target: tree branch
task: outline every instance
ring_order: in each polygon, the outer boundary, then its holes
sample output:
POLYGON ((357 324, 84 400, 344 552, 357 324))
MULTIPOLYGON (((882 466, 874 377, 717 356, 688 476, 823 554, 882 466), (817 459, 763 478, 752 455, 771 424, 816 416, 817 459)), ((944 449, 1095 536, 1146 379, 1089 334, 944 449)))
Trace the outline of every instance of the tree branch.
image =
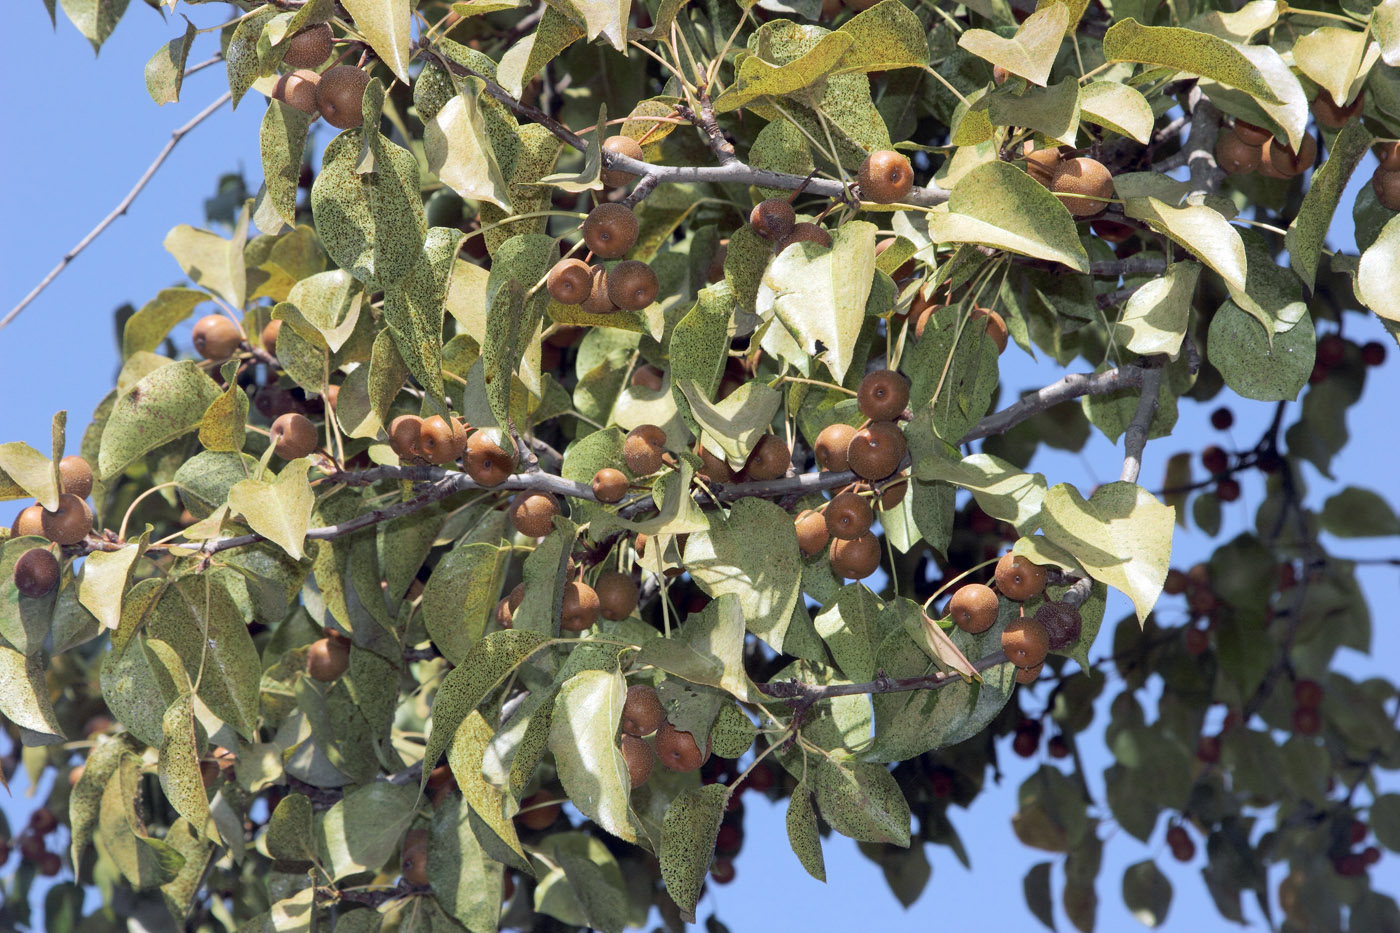
MULTIPOLYGON (((946 671, 911 678, 893 679, 882 674, 873 681, 848 684, 814 685, 795 680, 756 684, 757 688, 767 696, 790 701, 795 715, 800 716, 816 702, 842 696, 886 694, 890 693, 937 689, 965 680, 963 676, 955 671, 946 671)), ((974 670, 980 672, 1009 662, 1004 652, 998 651, 972 662, 974 670)))
MULTIPOLYGON (((12 309, 0 321, 1 331, 63 272, 68 265, 115 221, 124 214, 157 172, 182 138, 194 129, 231 99, 231 92, 225 92, 187 123, 173 131, 170 138, 157 156, 129 192, 107 216, 76 245, 66 253, 57 265, 12 309)), ((214 62, 212 60, 191 69, 196 70, 214 62)))
POLYGON ((1150 424, 1157 408, 1159 388, 1163 377, 1163 370, 1158 367, 1143 371, 1140 398, 1136 411, 1125 432, 1125 455, 1120 481, 1137 483, 1150 424))
POLYGON ((961 444, 1004 433, 1025 420, 1062 402, 1087 395, 1101 395, 1142 385, 1145 371, 1138 366, 1124 366, 1096 374, 1070 374, 1039 390, 1029 394, 1002 410, 987 416, 971 431, 960 440, 961 444))

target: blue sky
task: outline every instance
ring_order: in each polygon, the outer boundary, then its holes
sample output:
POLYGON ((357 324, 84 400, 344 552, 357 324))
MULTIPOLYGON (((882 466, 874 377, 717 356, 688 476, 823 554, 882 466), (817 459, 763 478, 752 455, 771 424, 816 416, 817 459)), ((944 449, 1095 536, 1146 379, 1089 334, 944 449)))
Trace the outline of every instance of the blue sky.
MULTIPOLYGON (((7 220, 0 232, 0 315, 6 312, 121 198, 176 128, 226 89, 223 68, 211 68, 186 81, 182 103, 156 107, 144 91, 143 66, 152 53, 182 28, 135 3, 96 61, 89 45, 63 18, 53 33, 41 2, 26 0, 7 12, 8 53, 0 58, 0 84, 29 90, 8 95, 2 105, 10 137, 0 156, 6 183, 0 190, 0 205, 7 220)), ((202 205, 224 172, 242 170, 254 190, 261 175, 257 142, 263 101, 251 94, 236 113, 225 107, 184 141, 130 210, 0 336, 0 441, 23 440, 47 451, 50 417, 67 408, 74 438, 113 381, 118 363, 111 313, 122 302, 138 306, 181 279, 181 270, 160 245, 171 226, 203 223, 202 205)), ((882 873, 847 840, 833 835, 826 845, 829 884, 811 881, 787 847, 782 807, 748 796, 745 847, 736 860, 738 879, 726 888, 712 884, 699 916, 715 910, 734 933, 769 930, 780 924, 814 929, 863 928, 898 931, 977 924, 1010 930, 1041 928, 1023 906, 1020 881, 1026 869, 1048 856, 1019 845, 1009 827, 1017 786, 1040 762, 1019 760, 1003 749, 1004 782, 986 792, 971 811, 950 814, 972 858, 973 871, 965 871, 946 848, 927 848, 934 874, 923 896, 906 912, 888 892, 882 873)), ((1400 450, 1383 406, 1400 395, 1400 354, 1375 320, 1349 314, 1345 331, 1352 340, 1382 339, 1392 361, 1368 377, 1367 397, 1350 414, 1353 441, 1336 461, 1336 473, 1400 503, 1400 482, 1393 467, 1400 450)), ((1139 929, 1122 904, 1119 881, 1124 867, 1155 854, 1176 889, 1165 930, 1217 929, 1224 926, 1199 878, 1200 863, 1178 866, 1160 845, 1165 819, 1151 848, 1118 833, 1108 845, 1098 885, 1100 930, 1139 929)), ((1242 447, 1253 443, 1272 414, 1272 405, 1244 401, 1227 392, 1210 405, 1183 402, 1176 435, 1148 444, 1142 476, 1147 487, 1159 487, 1167 456, 1222 440, 1205 419, 1217 404, 1229 403, 1237 416, 1233 436, 1242 447)), ((1042 453, 1032 465, 1052 482, 1071 482, 1086 490, 1118 475, 1122 451, 1096 433, 1082 454, 1042 453)), ((1398 574, 1394 568, 1364 568, 1361 573, 1375 615, 1375 657, 1400 657, 1400 632, 1393 608, 1398 574)), ((1062 373, 1013 349, 1003 359, 1003 397, 1050 382, 1062 373)), ((1247 476, 1241 500, 1226 507, 1222 541, 1250 523, 1262 494, 1260 483, 1247 476)), ((1339 554, 1359 557, 1400 555, 1400 540, 1327 542, 1339 554)), ((1208 554, 1213 544, 1199 534, 1177 534, 1174 564, 1184 567, 1208 554)), ((1100 793, 1107 754, 1091 741, 1084 750, 1091 788, 1100 793)), ((1352 675, 1393 674, 1393 666, 1355 655, 1344 660, 1352 675)), ((12 797, 0 801, 12 822, 31 807, 19 778, 12 797)), ((182 7, 201 27, 221 21, 227 7, 182 7)), ((1305 466, 1312 505, 1337 489, 1305 466)), ((1354 248, 1348 209, 1334 228, 1334 246, 1354 248)), ((1125 599, 1110 603, 1109 626, 1129 610, 1125 599)), ((215 44, 204 36, 190 58, 203 61, 215 44)), ((1368 182, 1370 159, 1353 180, 1353 189, 1368 182)), ((1390 854, 1380 872, 1400 878, 1390 854)), ((1099 729, 1110 692, 1100 704, 1099 729)))

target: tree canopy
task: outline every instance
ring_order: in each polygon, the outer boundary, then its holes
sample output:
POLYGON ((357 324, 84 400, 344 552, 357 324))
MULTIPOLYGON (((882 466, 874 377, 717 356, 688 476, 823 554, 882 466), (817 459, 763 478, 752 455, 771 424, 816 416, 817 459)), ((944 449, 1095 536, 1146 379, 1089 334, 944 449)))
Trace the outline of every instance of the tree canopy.
MULTIPOLYGON (((118 218, 181 139, 221 106, 260 108, 261 181, 206 202, 207 229, 176 226, 150 261, 178 263, 185 281, 117 312, 121 369, 85 424, 56 413, 49 448, 0 443, 0 496, 21 506, 0 546, 0 718, 31 776, 60 775, 26 827, 0 827, 0 859, 19 851, 0 917, 24 925, 35 878, 73 872, 46 900, 49 929, 124 930, 128 919, 203 933, 678 929, 696 921, 704 886, 733 879, 747 793, 785 802, 792 856, 820 882, 830 833, 856 839, 906 905, 929 883, 926 843, 967 856, 951 815, 1006 775, 1021 781, 1010 833, 1046 855, 1021 885, 1031 913, 1091 932, 1105 885, 1148 927, 1164 922, 1174 893, 1156 858, 1194 863, 1221 918, 1287 930, 1400 930, 1400 911, 1374 866, 1400 847, 1400 801, 1380 773, 1400 767, 1396 678, 1353 676, 1338 653, 1371 650, 1373 613, 1335 540, 1400 535, 1393 479, 1309 497, 1309 477, 1335 478, 1348 412, 1393 347, 1346 337, 1346 321, 1373 315, 1400 336, 1400 2, 1132 2, 720 0, 282 0, 206 3, 111 0, 43 0, 100 49, 123 16, 163 38, 144 71, 152 106, 179 101, 185 74, 225 67, 229 89, 182 127, 96 236, 118 218), (1253 401, 1271 414, 1256 440, 1174 454, 1163 477, 1141 476, 1145 445, 1171 442, 1182 403, 1211 404, 1219 432, 1253 401), (1123 448, 1096 488, 1030 468, 1040 450, 1080 451, 1095 432, 1123 448), (1100 878, 1106 838, 1117 831, 1148 844, 1120 879, 1100 878), (1016 397, 1001 373, 1031 358, 1060 370, 1055 381, 1016 397), (1178 526, 1219 538, 1211 559, 1187 567, 1171 553, 1178 526), (1263 498, 1243 528, 1221 515, 1247 481, 1263 498), (1112 755, 1090 789, 1081 744, 1112 755)), ((92 240, 88 236, 2 321, 11 322, 92 240)))

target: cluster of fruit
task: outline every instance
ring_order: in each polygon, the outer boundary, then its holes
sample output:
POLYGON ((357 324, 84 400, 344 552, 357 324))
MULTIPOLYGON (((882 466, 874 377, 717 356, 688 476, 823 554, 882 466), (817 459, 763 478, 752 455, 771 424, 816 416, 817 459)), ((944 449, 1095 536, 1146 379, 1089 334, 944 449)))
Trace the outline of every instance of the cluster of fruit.
POLYGON ((1091 218, 1103 212, 1114 193, 1112 175, 1108 168, 1096 159, 1086 156, 1071 156, 1064 147, 1034 149, 1033 141, 1028 140, 1022 145, 1026 171, 1034 179, 1060 197, 1061 202, 1074 217, 1080 219, 1091 218))
MULTIPOLYGON (((1334 832, 1332 859, 1334 871, 1339 875, 1346 877, 1359 877, 1365 875, 1368 868, 1378 863, 1382 854, 1380 848, 1374 845, 1366 845, 1357 852, 1357 847, 1363 846, 1369 834, 1369 827, 1363 820, 1344 817, 1344 822, 1340 822, 1342 832, 1334 832)), ((1283 893, 1281 888, 1280 899, 1282 900, 1283 893)))
MULTIPOLYGON (((1040 720, 1024 717, 1017 722, 1012 743, 1013 752, 1022 758, 1032 758, 1037 752, 1045 730, 1040 720)), ((1069 743, 1063 734, 1056 734, 1047 741, 1047 752, 1051 758, 1062 759, 1068 757, 1071 753, 1069 743)), ((952 790, 952 778, 943 771, 935 774, 943 778, 934 789, 937 796, 947 796, 952 790), (945 790, 940 795, 939 790, 945 790)))
POLYGON ((1266 177, 1276 179, 1289 179, 1301 174, 1313 166, 1318 152, 1316 139, 1306 132, 1296 150, 1279 140, 1267 129, 1236 118, 1232 127, 1222 129, 1217 139, 1215 154, 1218 166, 1231 175, 1245 174, 1256 171, 1266 177))
MULTIPOLYGON (((60 493, 57 510, 48 510, 36 503, 22 509, 10 528, 10 537, 39 536, 61 546, 77 545, 83 541, 92 529, 93 513, 85 501, 94 486, 92 469, 85 459, 75 454, 62 458, 59 465, 60 493)), ((21 595, 31 598, 43 597, 53 589, 61 575, 59 558, 48 547, 34 547, 22 554, 16 562, 13 571, 14 582, 21 595)))
POLYGON ((626 762, 632 788, 637 788, 649 779, 656 759, 670 770, 678 772, 697 771, 710 758, 710 742, 702 752, 693 734, 675 728, 668 720, 656 689, 648 684, 633 684, 628 689, 620 720, 620 750, 626 762), (646 741, 645 736, 653 736, 652 743, 646 741))
MULTIPOLYGON (((18 839, 18 850, 22 860, 34 866, 40 876, 54 877, 63 869, 60 855, 47 849, 46 838, 58 828, 58 819, 48 807, 41 807, 32 813, 25 829, 18 839)), ((0 866, 9 860, 12 840, 0 836, 0 866)))
MULTIPOLYGON (((647 263, 639 260, 623 260, 609 269, 600 263, 591 265, 580 259, 566 258, 553 265, 546 278, 546 287, 552 298, 562 304, 577 306, 589 313, 606 315, 620 310, 640 311, 655 301, 659 291, 659 282, 655 272, 647 263)), ((631 208, 622 203, 604 202, 593 208, 581 224, 583 242, 594 258, 605 260, 621 259, 636 243, 640 230, 639 221, 631 208)))
MULTIPOLYGON (((1345 367, 1349 349, 1354 345, 1339 334, 1333 333, 1321 337, 1317 343, 1314 367, 1309 378, 1310 383, 1315 384, 1322 382, 1334 371, 1345 367)), ((1363 365, 1374 368, 1383 364, 1386 357, 1386 346, 1378 341, 1369 341, 1360 348, 1360 357, 1363 365)))
MULTIPOLYGON (((982 634, 995 624, 1000 612, 999 592, 1008 599, 1021 603, 1044 593, 1047 581, 1047 570, 1022 556, 1008 552, 998 560, 994 574, 995 589, 982 583, 966 583, 954 593, 948 605, 949 614, 957 628, 970 634, 982 634)), ((1017 667, 1016 682, 1028 685, 1039 676, 1049 649, 1063 647, 1078 637, 1081 622, 1078 610, 1066 603, 1045 601, 1032 616, 1021 615, 1004 628, 1001 637, 1002 648, 1008 660, 1017 667)))
POLYGON ((282 64, 296 69, 279 77, 273 96, 283 103, 305 113, 324 117, 328 123, 340 130, 361 126, 363 96, 370 79, 369 74, 360 68, 348 65, 336 65, 320 73, 314 70, 325 62, 333 51, 334 37, 329 24, 319 24, 303 30, 288 40, 282 64))

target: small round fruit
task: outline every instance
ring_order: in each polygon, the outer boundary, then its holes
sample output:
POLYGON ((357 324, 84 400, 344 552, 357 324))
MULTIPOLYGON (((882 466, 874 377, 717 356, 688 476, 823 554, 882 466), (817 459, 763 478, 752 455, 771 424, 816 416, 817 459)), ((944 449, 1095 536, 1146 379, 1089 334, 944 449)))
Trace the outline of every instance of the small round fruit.
POLYGON ((1067 648, 1079 640, 1082 630, 1082 617, 1077 607, 1064 602, 1046 601, 1035 612, 1034 621, 1040 624, 1046 634, 1049 647, 1056 650, 1067 648))
POLYGON ((830 543, 829 563, 833 573, 846 579, 862 579, 869 576, 878 568, 881 556, 879 540, 873 533, 867 532, 855 540, 835 540, 830 543))
POLYGON ((629 470, 636 476, 646 476, 657 472, 663 464, 664 447, 667 437, 664 430, 654 424, 643 424, 629 432, 624 440, 623 455, 629 470))
POLYGON ((825 471, 840 472, 849 470, 848 449, 857 429, 853 426, 842 422, 836 422, 829 425, 818 434, 814 446, 815 457, 820 468, 825 471))
POLYGON ((1056 170, 1050 185, 1051 192, 1062 195, 1061 202, 1072 215, 1078 218, 1090 217, 1101 213, 1107 205, 1103 199, 1111 198, 1114 191, 1111 172, 1100 161, 1087 157, 1079 157, 1062 161, 1056 170))
POLYGON ((898 418, 908 405, 910 384, 908 379, 898 371, 886 369, 872 372, 866 375, 859 386, 857 398, 860 410, 866 417, 876 421, 892 421, 898 418))
POLYGON ((422 421, 418 444, 418 448, 424 458, 434 464, 444 464, 455 460, 461 455, 466 443, 466 434, 461 424, 454 419, 445 418, 441 415, 434 415, 422 421))
POLYGON ((1394 141, 1380 144, 1375 151, 1381 170, 1391 172, 1400 171, 1400 142, 1394 141))
POLYGON ((630 575, 610 570, 599 575, 593 585, 598 596, 601 616, 610 621, 619 621, 627 618, 636 610, 639 599, 638 587, 630 575))
POLYGON ((1116 245, 1128 241, 1136 234, 1135 227, 1115 221, 1101 218, 1091 222, 1091 231, 1105 241, 1116 245))
POLYGON ((584 311, 595 314, 614 314, 618 309, 609 296, 608 287, 608 272, 602 265, 594 265, 590 270, 592 284, 588 296, 581 302, 581 306, 584 311))
POLYGON ((762 201, 752 209, 749 221, 751 226, 758 235, 770 241, 779 240, 791 233, 796 223, 796 214, 791 204, 787 199, 778 197, 762 201))
POLYGON ((868 532, 874 520, 873 512, 867 499, 851 491, 845 491, 836 495, 827 505, 824 513, 827 531, 830 537, 845 540, 853 540, 868 532))
POLYGON ((363 121, 362 110, 364 92, 370 80, 368 73, 356 67, 348 65, 339 65, 322 73, 317 92, 317 103, 322 116, 333 126, 339 129, 348 129, 360 127, 363 121))
POLYGON ((795 526, 799 547, 803 554, 810 557, 820 553, 826 546, 830 538, 825 515, 814 510, 805 510, 795 518, 795 526))
POLYGON ((345 673, 348 668, 349 658, 349 648, 341 639, 321 638, 311 644, 307 658, 307 671, 312 678, 325 682, 335 681, 345 673))
POLYGON ((697 473, 708 482, 723 484, 733 482, 735 478, 734 472, 723 457, 717 456, 702 446, 697 448, 696 452, 703 464, 697 473))
POLYGON ((404 883, 414 886, 426 886, 429 882, 427 868, 428 854, 426 837, 420 843, 410 846, 409 841, 405 841, 402 855, 401 876, 404 883))
POLYGON ((596 472, 591 484, 592 490, 598 501, 607 504, 613 504, 619 502, 625 495, 629 487, 629 483, 625 474, 615 468, 605 467, 596 472))
POLYGON ((891 150, 879 150, 868 155, 859 168, 858 175, 861 196, 866 200, 884 204, 898 202, 909 194, 913 186, 913 170, 909 159, 902 154, 891 150))
POLYGON ((710 869, 710 875, 716 884, 727 885, 736 879, 736 870, 731 858, 715 858, 710 869))
POLYGON ((879 508, 883 511, 888 511, 894 509, 902 503, 907 493, 909 484, 907 479, 900 479, 886 484, 879 496, 879 508))
MULTIPOLYGON (((631 137, 623 135, 613 135, 604 141, 601 148, 604 152, 614 153, 639 161, 644 160, 644 154, 640 143, 631 137)), ((637 176, 630 172, 619 169, 603 168, 601 178, 604 184, 610 187, 621 187, 633 181, 637 176)))
POLYGON ((709 756, 701 751, 693 735, 676 729, 669 722, 663 721, 657 729, 655 743, 657 755, 663 764, 670 770, 680 772, 690 772, 699 769, 709 756))
POLYGON ((59 466, 63 492, 70 493, 81 499, 86 499, 90 494, 93 487, 93 475, 91 467, 85 459, 77 455, 68 455, 61 459, 59 466))
POLYGON ((1173 855, 1178 861, 1185 862, 1191 861, 1195 854, 1195 845, 1184 828, 1179 824, 1171 827, 1166 834, 1166 841, 1173 855))
POLYGON ((801 242, 812 242, 829 249, 833 243, 831 235, 823 228, 817 224, 809 222, 800 222, 795 225, 790 233, 777 241, 775 248, 778 253, 783 252, 790 245, 801 242))
POLYGON ((1163 592, 1168 595, 1180 595, 1186 591, 1187 587, 1187 577, 1183 572, 1176 568, 1170 568, 1164 581, 1163 592))
POLYGON ((1063 161, 1063 156, 1057 147, 1035 150, 1032 141, 1027 140, 1023 148, 1023 153, 1026 160, 1026 170, 1029 175, 1044 186, 1049 188, 1057 170, 1063 161))
POLYGON ((791 450, 782 438, 774 434, 767 434, 762 436, 751 452, 745 464, 745 469, 749 477, 754 480, 768 480, 780 478, 786 474, 791 465, 791 450))
POLYGON ((56 585, 59 578, 60 568, 57 558, 47 549, 41 547, 31 549, 23 553, 15 563, 13 571, 13 578, 16 587, 23 596, 31 598, 39 598, 49 593, 56 585))
POLYGON ((1001 638, 1002 647, 1009 660, 1018 667, 1025 668, 1034 667, 1045 660, 1049 647, 1049 639, 1045 627, 1034 618, 1021 617, 1015 620, 1003 631, 1001 638))
POLYGON ((1008 344, 1009 333, 1003 318, 996 311, 975 306, 970 313, 969 321, 974 323, 984 318, 986 335, 991 338, 997 346, 999 354, 1004 352, 1008 344))
POLYGON ((552 298, 562 304, 579 305, 589 296, 592 286, 592 277, 589 265, 581 260, 574 258, 567 258, 560 261, 552 267, 546 278, 546 286, 552 298))
POLYGON ((629 383, 634 387, 645 388, 652 391, 661 391, 664 385, 664 373, 656 366, 649 364, 641 364, 633 373, 629 383))
POLYGON ((1213 427, 1217 430, 1226 431, 1234 424, 1234 417, 1232 411, 1227 407, 1219 407, 1211 413, 1210 420, 1213 427))
POLYGON ((390 447, 401 460, 410 461, 422 459, 420 444, 423 421, 418 415, 404 414, 393 419, 387 431, 390 447))
POLYGON ((306 69, 299 69, 280 76, 274 88, 273 97, 285 104, 307 114, 318 114, 318 89, 321 77, 317 72, 306 69))
POLYGON ((971 634, 979 634, 986 631, 995 624, 999 611, 999 601, 995 592, 988 586, 978 583, 971 583, 963 586, 953 595, 949 605, 950 614, 955 624, 962 630, 971 634))
POLYGON ((317 447, 318 435, 314 424, 302 414, 289 412, 276 419, 270 428, 269 438, 278 457, 290 461, 309 456, 317 447))
POLYGON ((1240 119, 1236 119, 1232 128, 1235 135, 1246 144, 1255 147, 1261 147, 1274 138, 1272 131, 1240 119))
POLYGON ((302 30, 289 39, 282 61, 293 68, 313 68, 325 62, 333 50, 334 36, 330 26, 324 22, 302 30))
POLYGON ((260 335, 260 340, 264 348, 269 354, 276 355, 277 340, 282 326, 282 320, 278 319, 270 322, 265 326, 260 335))
POLYGON ((1202 465, 1211 474, 1217 476, 1223 474, 1228 470, 1229 460, 1227 452, 1218 446, 1212 445, 1203 450, 1201 456, 1202 465))
POLYGON ((1219 761, 1221 750, 1219 736, 1204 735, 1199 737, 1196 749, 1196 758, 1207 765, 1219 761))
POLYGON ((632 209, 620 203, 605 202, 593 208, 583 222, 581 227, 585 245, 600 259, 618 259, 625 255, 635 244, 639 231, 639 222, 632 209))
POLYGON ((531 830, 542 830, 552 825, 563 811, 560 805, 552 802, 557 799, 551 793, 541 790, 521 801, 521 812, 515 818, 531 830))
POLYGON ((482 431, 478 430, 469 435, 464 461, 467 471, 474 482, 483 487, 494 487, 503 482, 514 471, 515 461, 508 451, 499 446, 482 431))
POLYGON ((1215 490, 1216 497, 1222 502, 1235 502, 1240 496, 1242 491, 1239 481, 1229 477, 1219 480, 1215 490))
POLYGON ((1025 557, 1007 552, 998 562, 995 569, 995 578, 999 591, 1008 598, 1017 601, 1022 601, 1040 595, 1045 588, 1047 575, 1045 568, 1033 563, 1025 557))
POLYGON ((497 608, 496 615, 496 620, 504 628, 512 628, 513 614, 519 607, 523 601, 525 590, 523 583, 518 583, 507 596, 502 598, 497 608))
POLYGON ((76 495, 65 493, 60 496, 57 510, 53 511, 43 510, 41 517, 43 535, 59 545, 74 545, 82 542, 91 529, 92 515, 84 501, 76 495))
POLYGON ((1259 172, 1268 177, 1279 179, 1287 179, 1301 174, 1313 165, 1317 155, 1317 142, 1309 133, 1304 135, 1297 151, 1276 139, 1272 139, 1262 147, 1259 172))
POLYGON ((1316 355, 1318 362, 1329 368, 1333 368, 1343 363, 1346 355, 1347 343, 1345 339, 1336 334, 1329 334, 1322 337, 1317 344, 1316 355))
POLYGON ((873 480, 882 479, 894 473, 903 459, 907 449, 907 444, 902 431, 893 422, 873 422, 860 430, 853 436, 848 449, 849 467, 864 479, 873 480))
POLYGON ((659 289, 659 281, 654 271, 647 263, 637 260, 626 260, 619 263, 608 272, 607 282, 609 301, 623 310, 638 311, 646 308, 656 299, 659 289))
POLYGON ((230 319, 218 314, 211 314, 200 319, 194 326, 192 337, 192 343, 196 352, 206 359, 215 360, 223 360, 231 357, 243 341, 242 331, 230 319))
POLYGON ((1187 628, 1184 638, 1184 646, 1187 653, 1193 657, 1203 655, 1209 648, 1210 644, 1209 633, 1203 629, 1193 628, 1187 628))
POLYGON ((22 509, 14 521, 10 529, 11 537, 31 536, 44 536, 42 518, 44 511, 42 506, 35 504, 22 509))
POLYGON ((553 518, 561 513, 560 505, 557 499, 549 493, 534 491, 523 491, 513 499, 509 514, 510 520, 518 532, 525 537, 538 538, 548 535, 553 529, 553 518))
POLYGON ((572 581, 565 585, 561 609, 561 626, 565 631, 578 632, 585 631, 596 623, 600 614, 600 602, 596 591, 584 582, 572 581))
POLYGON ((1350 103, 1345 105, 1340 105, 1329 91, 1321 90, 1309 107, 1318 123, 1331 129, 1341 129, 1363 109, 1365 101, 1364 91, 1358 93, 1350 103))
POLYGON ((621 715, 620 726, 622 732, 635 736, 645 736, 657 731, 666 720, 665 712, 656 689, 648 684, 634 684, 628 688, 621 715))
POLYGON ((1259 146, 1246 143, 1236 132, 1223 129, 1217 139, 1215 158, 1220 168, 1231 175, 1245 174, 1255 171, 1259 166, 1262 154, 1259 146))
POLYGON ((1386 346, 1378 341, 1369 341, 1362 347, 1361 354, 1364 365, 1371 367, 1377 367, 1385 363, 1386 353, 1386 346))
POLYGON ((62 863, 61 858, 57 853, 46 851, 40 855, 37 861, 38 865, 38 873, 44 877, 55 877, 62 871, 62 863))
POLYGON ((1293 693, 1295 704, 1300 707, 1316 709, 1320 707, 1324 695, 1322 685, 1316 681, 1310 680, 1300 680, 1295 683, 1293 693))
POLYGON ((637 789, 648 780, 654 767, 655 757, 648 743, 634 735, 623 734, 620 749, 628 770, 631 789, 637 789))
MULTIPOLYGON (((1039 736, 1036 732, 1028 730, 1018 730, 1014 736, 1012 746, 1014 753, 1023 758, 1029 758, 1034 756, 1039 747, 1039 736)), ((1039 665, 1034 669, 1035 675, 1025 682, 1032 682, 1039 673, 1039 665)), ((1017 682, 1021 684, 1021 669, 1017 670, 1017 682)))

